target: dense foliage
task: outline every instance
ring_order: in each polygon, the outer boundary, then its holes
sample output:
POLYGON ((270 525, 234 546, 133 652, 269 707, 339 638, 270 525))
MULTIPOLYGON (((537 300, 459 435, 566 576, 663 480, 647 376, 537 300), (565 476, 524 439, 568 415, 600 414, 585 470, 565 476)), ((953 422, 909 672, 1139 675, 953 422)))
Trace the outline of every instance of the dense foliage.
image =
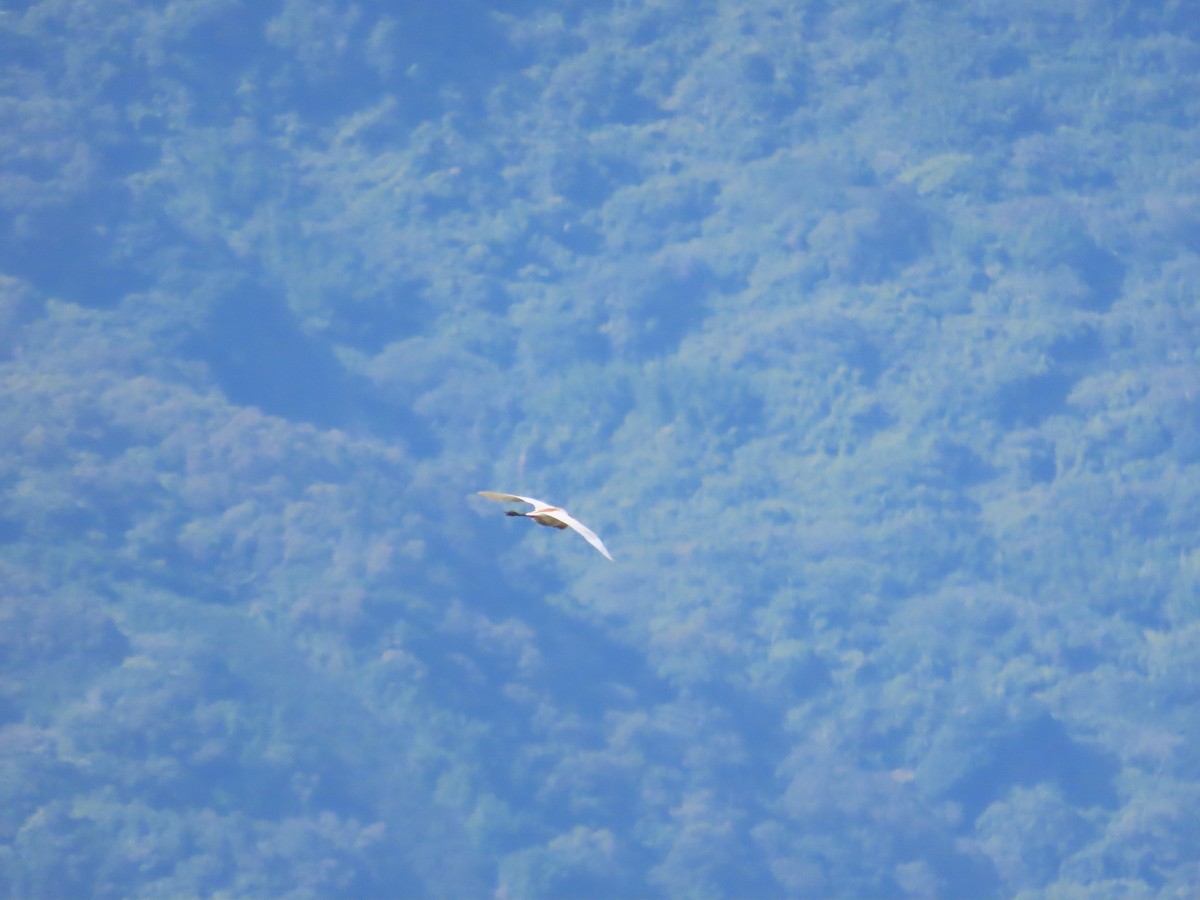
POLYGON ((1200 337, 1200 19, 1186 2, 821 0, 424 0, 399 6, 367 0, 25 0, 0 10, 0 888, 6 897, 1183 897, 1200 874, 1200 337), (484 487, 559 500, 602 534, 617 561, 609 564, 575 535, 537 528, 472 495, 484 487))

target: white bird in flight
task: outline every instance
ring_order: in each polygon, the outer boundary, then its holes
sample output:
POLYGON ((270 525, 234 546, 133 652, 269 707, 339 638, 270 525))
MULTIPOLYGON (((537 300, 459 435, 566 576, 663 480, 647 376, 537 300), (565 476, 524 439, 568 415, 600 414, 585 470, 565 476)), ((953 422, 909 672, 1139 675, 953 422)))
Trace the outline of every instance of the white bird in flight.
POLYGON ((487 491, 479 491, 480 496, 498 502, 520 502, 532 505, 533 509, 527 512, 507 511, 506 516, 517 516, 529 518, 541 525, 562 529, 569 527, 581 534, 590 544, 611 561, 612 557, 599 537, 587 527, 560 508, 536 499, 517 495, 487 491))

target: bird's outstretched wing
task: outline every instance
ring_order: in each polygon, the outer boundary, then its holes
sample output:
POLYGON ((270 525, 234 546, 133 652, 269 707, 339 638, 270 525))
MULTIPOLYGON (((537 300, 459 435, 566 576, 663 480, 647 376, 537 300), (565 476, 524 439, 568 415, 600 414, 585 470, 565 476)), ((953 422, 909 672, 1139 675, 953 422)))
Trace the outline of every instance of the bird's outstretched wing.
POLYGON ((490 491, 479 491, 478 494, 490 500, 498 502, 521 502, 529 504, 535 507, 541 507, 550 505, 533 498, 510 494, 490 491))
POLYGON ((594 547, 612 562, 612 557, 599 537, 586 526, 561 509, 554 507, 541 511, 541 514, 558 520, 579 533, 594 547))

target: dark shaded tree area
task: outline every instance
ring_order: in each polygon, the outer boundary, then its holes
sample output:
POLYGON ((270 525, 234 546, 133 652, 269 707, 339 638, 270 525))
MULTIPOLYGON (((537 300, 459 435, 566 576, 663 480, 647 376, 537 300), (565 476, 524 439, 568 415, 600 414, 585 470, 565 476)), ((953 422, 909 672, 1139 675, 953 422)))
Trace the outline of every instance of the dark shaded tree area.
POLYGON ((19 897, 1154 897, 1181 896, 1200 880, 1200 766, 1191 752, 1200 718, 1200 320, 1194 296, 1200 273, 1200 32, 1184 3, 1032 3, 548 2, 383 4, 334 0, 127 2, 35 0, 0 11, 0 895, 19 897), (486 487, 560 500, 602 534, 617 560, 611 565, 575 536, 535 528, 470 495, 486 487))

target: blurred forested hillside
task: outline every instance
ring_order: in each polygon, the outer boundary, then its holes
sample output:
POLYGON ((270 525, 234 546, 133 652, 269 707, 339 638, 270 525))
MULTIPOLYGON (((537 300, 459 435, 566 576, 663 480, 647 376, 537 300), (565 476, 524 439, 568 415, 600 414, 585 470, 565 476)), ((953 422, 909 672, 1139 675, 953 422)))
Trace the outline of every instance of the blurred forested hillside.
POLYGON ((411 0, 7 0, 0 14, 0 895, 15 898, 1002 898, 1183 898, 1200 880, 1200 11, 1177 0, 846 0, 411 0), (613 564, 575 536, 507 518, 476 490, 517 491, 564 504, 606 540, 613 564))

